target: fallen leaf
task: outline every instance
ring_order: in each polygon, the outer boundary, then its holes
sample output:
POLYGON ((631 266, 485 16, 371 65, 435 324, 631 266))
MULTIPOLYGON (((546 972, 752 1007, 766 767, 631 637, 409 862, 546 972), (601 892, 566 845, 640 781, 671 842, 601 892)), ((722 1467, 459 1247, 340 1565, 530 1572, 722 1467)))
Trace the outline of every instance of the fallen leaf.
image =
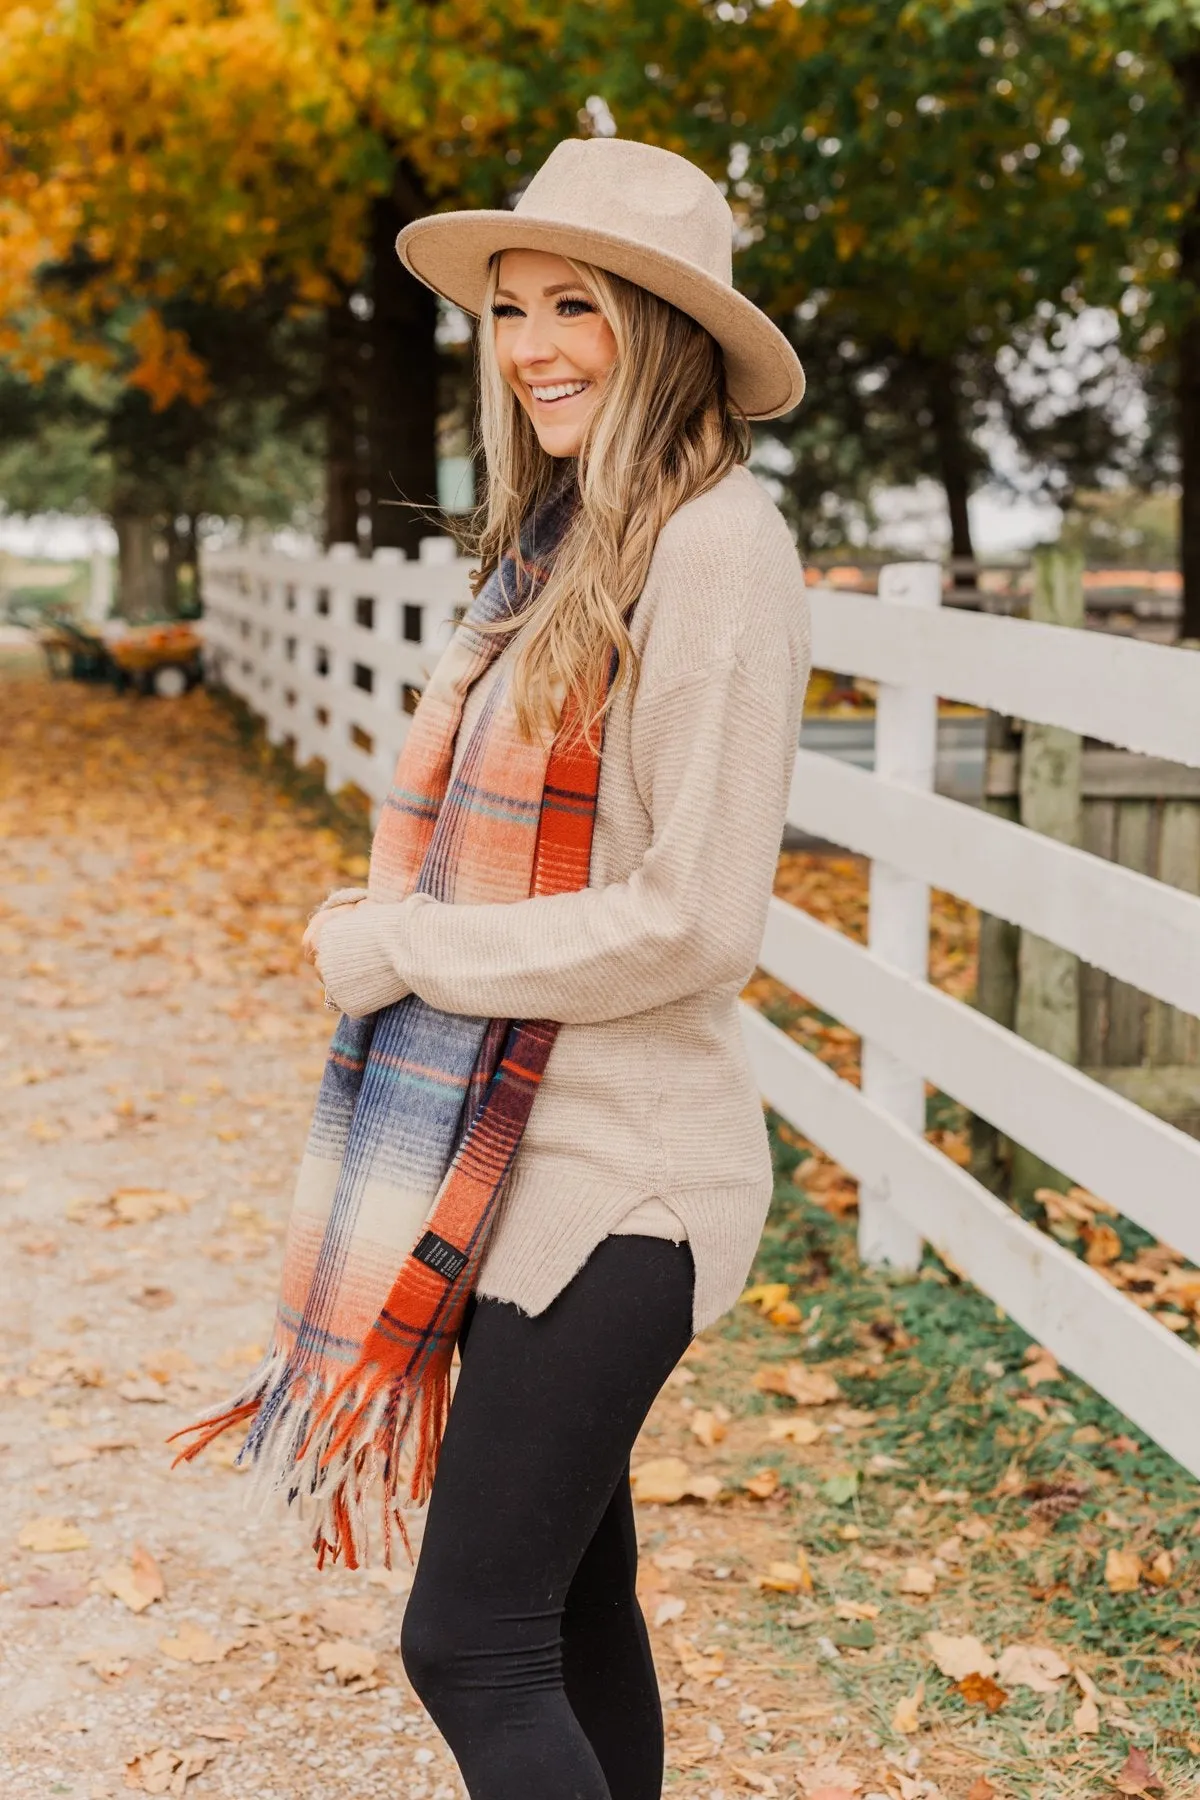
POLYGON ((659 1602, 654 1611, 653 1622, 657 1629, 682 1616, 686 1609, 686 1602, 683 1598, 672 1595, 665 1595, 659 1602))
POLYGON ((158 1646, 163 1654, 176 1661, 198 1664, 208 1664, 222 1661, 234 1650, 242 1646, 244 1639, 217 1640, 208 1630, 189 1621, 184 1621, 175 1637, 160 1638, 158 1646))
POLYGON ((933 1569, 920 1565, 912 1565, 905 1568, 900 1579, 899 1591, 905 1594, 923 1597, 928 1597, 934 1593, 937 1583, 937 1578, 933 1569))
POLYGON ((1174 1570, 1174 1561, 1170 1551, 1163 1550, 1156 1555, 1145 1571, 1146 1579, 1156 1586, 1167 1586, 1171 1580, 1174 1570))
POLYGON ((855 1621, 869 1621, 879 1617, 880 1606, 870 1603, 861 1603, 843 1599, 835 1602, 835 1614, 840 1620, 855 1621))
POLYGON ((157 1404, 166 1402, 167 1396, 161 1385, 149 1377, 137 1375, 133 1376, 118 1384, 116 1391, 119 1397, 129 1403, 157 1404))
POLYGON ((1136 1591, 1143 1571, 1141 1560, 1136 1552, 1111 1547, 1106 1556, 1104 1578, 1109 1589, 1113 1594, 1136 1591))
POLYGON ((688 1422, 691 1433, 705 1447, 712 1448, 727 1436, 727 1425, 711 1410, 695 1407, 689 1414, 688 1422))
POLYGON ((966 1800, 996 1800, 999 1791, 983 1776, 978 1776, 967 1793, 966 1800))
POLYGON ((97 1650, 80 1654, 77 1659, 80 1664, 90 1666, 96 1675, 107 1684, 112 1684, 124 1677, 128 1673, 130 1666, 129 1660, 112 1651, 97 1650))
POLYGON ((1037 1188, 1033 1198, 1045 1208, 1049 1221, 1053 1223, 1071 1222, 1082 1225, 1091 1225, 1096 1215, 1118 1216, 1118 1208, 1080 1187, 1073 1187, 1065 1195, 1053 1189, 1037 1188))
POLYGON ((631 1483, 634 1499, 639 1502, 653 1504, 673 1504, 682 1499, 687 1490, 691 1472, 687 1464, 680 1458, 667 1457, 652 1460, 639 1466, 632 1474, 631 1483))
POLYGON ((316 1608, 316 1619, 323 1631, 335 1638, 369 1637, 381 1630, 385 1622, 382 1608, 371 1600, 332 1596, 320 1598, 316 1608))
POLYGON ((773 1468, 763 1468, 742 1482, 742 1488, 753 1497, 759 1499, 768 1499, 778 1491, 780 1483, 778 1470, 773 1468))
POLYGON ((1026 1384, 1032 1389, 1043 1382, 1061 1379, 1061 1369, 1057 1359, 1051 1351, 1042 1346, 1032 1345, 1026 1351, 1024 1359, 1026 1366, 1024 1372, 1026 1384))
POLYGON ((958 1692, 970 1704, 984 1706, 989 1714, 996 1713, 1008 1700, 1008 1693, 989 1676, 972 1672, 955 1684, 958 1692))
POLYGON ((864 1783, 856 1771, 841 1764, 826 1762, 820 1763, 809 1773, 802 1773, 799 1778, 801 1787, 807 1800, 855 1800, 862 1790, 864 1783))
POLYGON ((91 1541, 79 1527, 59 1516, 45 1516, 27 1521, 20 1529, 17 1542, 21 1548, 38 1553, 59 1553, 85 1549, 91 1541))
POLYGON ((165 1596, 165 1584, 161 1569, 150 1552, 140 1545, 135 1545, 129 1562, 116 1564, 101 1572, 99 1579, 106 1589, 134 1613, 140 1613, 165 1596))
POLYGON ((86 1586, 49 1573, 35 1572, 30 1578, 22 1594, 23 1604, 30 1608, 42 1608, 56 1606, 72 1609, 88 1597, 89 1590, 86 1586))
POLYGON ((823 1435, 823 1428, 813 1420, 803 1415, 770 1419, 767 1426, 767 1441, 784 1441, 803 1447, 816 1443, 823 1435))
POLYGON ((1128 1795, 1143 1795, 1153 1789, 1162 1789, 1164 1784, 1152 1767, 1145 1751, 1138 1747, 1130 1749, 1126 1761, 1115 1778, 1114 1785, 1120 1793, 1128 1795))
POLYGON ((632 1472, 631 1485, 635 1500, 644 1504, 674 1504, 686 1497, 714 1500, 721 1491, 721 1483, 718 1477, 696 1475, 681 1457, 652 1459, 632 1472))
POLYGON ((1108 1223, 1084 1224, 1080 1233, 1085 1246, 1085 1262, 1096 1267, 1106 1266, 1118 1260, 1122 1254, 1122 1243, 1117 1233, 1108 1223))
POLYGON ((105 1384, 105 1370, 97 1360, 72 1354, 55 1351, 41 1354, 30 1364, 29 1375, 52 1386, 70 1385, 85 1388, 98 1388, 105 1384))
POLYGON ((378 1659, 377 1653, 369 1646, 344 1638, 322 1642, 316 1648, 316 1666, 319 1673, 333 1672, 340 1685, 376 1685, 374 1678, 378 1659))
POLYGON ((105 1204, 111 1216, 111 1222, 117 1224, 135 1224, 151 1222, 163 1215, 186 1213, 191 1203, 169 1190, 134 1186, 118 1188, 109 1196, 105 1204))
POLYGON ((720 1478, 714 1475, 693 1475, 687 1489, 687 1496, 706 1502, 716 1501, 722 1491, 722 1484, 720 1478))
POLYGON ((1040 1693, 1055 1693, 1060 1682, 1070 1674, 1070 1666, 1058 1652, 1048 1647, 1017 1643, 1003 1648, 998 1661, 997 1678, 1001 1684, 1010 1687, 1025 1687, 1040 1693))
POLYGON ((925 1641, 935 1664, 942 1674, 955 1681, 960 1681, 971 1675, 994 1676, 997 1670, 997 1663, 981 1641, 973 1636, 951 1636, 937 1630, 925 1633, 925 1641))
POLYGON ((1079 1705, 1072 1715, 1072 1727, 1078 1735, 1092 1735, 1098 1733, 1100 1726, 1100 1720, 1097 1699, 1085 1693, 1079 1705))
POLYGON ((722 1674, 725 1664, 725 1655, 721 1649, 699 1650, 687 1639, 676 1633, 672 1640, 672 1646, 683 1670, 685 1677, 701 1686, 706 1685, 722 1674))
POLYGON ((182 1795, 189 1780, 203 1770, 218 1754, 217 1750, 198 1744, 184 1752, 163 1746, 138 1752, 125 1763, 125 1783, 128 1788, 150 1794, 182 1795))
POLYGON ((775 1779, 758 1771, 731 1764, 731 1770, 741 1784, 752 1792, 766 1796, 768 1800, 775 1800, 780 1791, 775 1779))
POLYGON ((756 1305, 765 1315, 788 1300, 790 1291, 787 1283, 763 1283, 747 1288, 739 1297, 741 1303, 756 1305))
POLYGON ((919 1729, 919 1715, 924 1697, 924 1683, 920 1682, 912 1695, 901 1698, 894 1709, 891 1723, 894 1730, 903 1734, 913 1734, 919 1729))
POLYGON ((812 1593, 813 1581, 807 1558, 803 1550, 799 1550, 794 1561, 773 1561, 768 1564, 766 1572, 752 1576, 752 1584, 759 1589, 788 1593, 812 1593))
POLYGON ((811 1369, 800 1361, 764 1365, 755 1373, 753 1386, 760 1391, 780 1394, 803 1406, 819 1406, 831 1403, 841 1398, 841 1390, 835 1378, 825 1369, 811 1369))

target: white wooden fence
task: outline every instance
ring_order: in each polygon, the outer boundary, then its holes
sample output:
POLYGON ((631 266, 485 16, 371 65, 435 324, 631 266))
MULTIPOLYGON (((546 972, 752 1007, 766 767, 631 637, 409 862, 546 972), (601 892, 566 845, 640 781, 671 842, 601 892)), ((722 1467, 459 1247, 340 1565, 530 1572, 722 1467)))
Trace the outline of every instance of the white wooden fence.
MULTIPOLYGON (((1167 1003, 1200 1015, 1200 899, 932 791, 938 695, 1086 734, 1123 747, 1200 768, 1200 654, 1081 631, 941 608, 937 566, 905 563, 883 570, 878 596, 810 589, 815 664, 880 682, 874 773, 798 748, 788 822, 871 858, 869 943, 866 948, 773 897, 759 965, 864 1038, 862 1090, 841 1079, 749 1005, 741 1006, 746 1039, 762 1094, 780 1114, 861 1180, 860 1241, 866 1257, 912 1268, 927 1239, 1035 1337, 1200 1477, 1200 1356, 1079 1258, 1027 1223, 924 1139, 926 1079, 1200 1264, 1200 1143, 927 984, 931 883, 1038 934, 1167 1003)), ((395 552, 360 561, 350 549, 307 563, 260 551, 212 551, 204 557, 206 655, 213 672, 263 718, 272 741, 289 742, 299 763, 320 756, 332 792, 352 781, 378 806, 385 796, 405 720, 468 598, 464 562, 405 561, 395 552)))

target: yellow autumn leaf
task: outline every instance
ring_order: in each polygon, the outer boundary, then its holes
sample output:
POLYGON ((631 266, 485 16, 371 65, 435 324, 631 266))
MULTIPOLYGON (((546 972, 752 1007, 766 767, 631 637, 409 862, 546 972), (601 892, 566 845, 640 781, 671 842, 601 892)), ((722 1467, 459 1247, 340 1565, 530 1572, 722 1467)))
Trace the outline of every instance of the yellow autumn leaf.
POLYGON ((919 1729, 919 1716, 924 1697, 924 1682, 919 1682, 915 1692, 911 1695, 901 1698, 894 1709, 891 1722, 893 1729, 902 1734, 913 1734, 919 1729))
POLYGON ((1170 1551, 1162 1550, 1152 1560, 1144 1571, 1146 1579, 1154 1585, 1162 1587, 1170 1584, 1174 1571, 1174 1560, 1170 1551))
POLYGON ((772 1363, 760 1367, 754 1377, 753 1385, 760 1391, 782 1395, 803 1406, 819 1406, 831 1403, 841 1398, 841 1390, 834 1376, 825 1369, 812 1369, 797 1360, 785 1363, 772 1363))
POLYGON ((789 1442, 801 1447, 811 1446, 823 1437, 823 1428, 807 1416, 800 1415, 790 1417, 770 1419, 767 1426, 767 1440, 789 1442))
POLYGON ((686 1679, 701 1685, 708 1685, 723 1673, 725 1665, 725 1654, 720 1648, 700 1650, 687 1639, 676 1633, 672 1640, 672 1645, 686 1679))
POLYGON ((173 1660, 195 1664, 208 1664, 222 1661, 245 1640, 240 1639, 218 1640, 207 1629, 186 1620, 175 1636, 159 1638, 159 1651, 173 1660))
POLYGON ((740 1303, 757 1306, 765 1315, 789 1299, 790 1289, 787 1283, 762 1283, 747 1288, 740 1296, 740 1303))
POLYGON ((343 1637, 323 1642, 317 1646, 315 1655, 316 1667, 320 1673, 332 1671, 340 1684, 369 1682, 374 1675, 378 1661, 377 1653, 368 1646, 343 1637))
POLYGON ((695 1474, 681 1457, 664 1457, 650 1460, 634 1469, 630 1478, 634 1499, 643 1504, 674 1504, 688 1497, 709 1501, 718 1497, 722 1485, 718 1477, 695 1474))
POLYGON ((129 1562, 114 1564, 100 1573, 99 1580, 106 1589, 133 1612, 140 1613, 165 1596, 166 1589, 161 1569, 152 1555, 142 1545, 135 1545, 129 1562))
POLYGON ((21 1548, 37 1553, 63 1553, 85 1549, 90 1545, 90 1539, 79 1527, 61 1516, 51 1515, 29 1520, 20 1529, 17 1542, 21 1548))
POLYGON ((743 1489, 756 1499, 766 1499, 776 1493, 780 1484, 778 1470, 773 1468, 763 1468, 742 1482, 743 1489))
POLYGON ((766 1571, 752 1576, 752 1585, 764 1590, 788 1593, 812 1593, 813 1581, 807 1558, 803 1550, 798 1550, 794 1561, 773 1561, 768 1563, 766 1571))
POLYGON ((1135 1591, 1138 1587, 1143 1571, 1140 1557, 1136 1552, 1111 1547, 1107 1552, 1104 1573, 1105 1582, 1111 1592, 1115 1594, 1135 1591))
POLYGON ((689 1428, 693 1436, 705 1447, 712 1448, 727 1436, 727 1424, 713 1411, 702 1408, 694 1408, 688 1415, 689 1428))
POLYGON ((878 1617, 881 1609, 875 1604, 842 1599, 835 1602, 835 1615, 841 1620, 848 1622, 858 1622, 871 1621, 878 1617))

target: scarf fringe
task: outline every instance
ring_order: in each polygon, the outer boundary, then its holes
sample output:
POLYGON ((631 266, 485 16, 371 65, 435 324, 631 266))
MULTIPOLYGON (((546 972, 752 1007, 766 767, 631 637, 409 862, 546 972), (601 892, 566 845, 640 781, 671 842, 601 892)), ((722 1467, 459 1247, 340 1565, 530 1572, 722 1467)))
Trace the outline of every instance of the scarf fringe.
POLYGON ((377 1529, 381 1566, 392 1568, 395 1536, 399 1536, 411 1565, 415 1557, 399 1494, 406 1488, 406 1502, 419 1509, 429 1500, 450 1403, 450 1357, 429 1361, 418 1380, 381 1367, 360 1365, 335 1384, 323 1383, 311 1369, 294 1367, 286 1351, 277 1349, 247 1384, 223 1409, 173 1433, 166 1442, 186 1440, 171 1465, 192 1461, 226 1431, 250 1419, 250 1431, 234 1462, 250 1468, 250 1495, 261 1513, 281 1492, 299 1516, 314 1520, 313 1548, 319 1569, 339 1562, 356 1570, 370 1562, 377 1529))

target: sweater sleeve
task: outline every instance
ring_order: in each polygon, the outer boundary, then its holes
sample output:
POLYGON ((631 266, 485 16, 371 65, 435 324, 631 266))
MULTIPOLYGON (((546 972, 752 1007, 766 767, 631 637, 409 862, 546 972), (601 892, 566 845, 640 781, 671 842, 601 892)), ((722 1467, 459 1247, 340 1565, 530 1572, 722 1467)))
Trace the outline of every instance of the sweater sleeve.
POLYGON ((417 892, 397 903, 364 902, 332 918, 322 940, 322 970, 330 992, 348 1012, 405 986, 439 1009, 468 1015, 548 1019, 584 1025, 631 1015, 725 983, 740 989, 753 970, 761 943, 785 817, 787 789, 795 752, 787 678, 782 670, 767 687, 734 653, 635 697, 631 745, 635 779, 651 817, 652 841, 641 863, 626 881, 513 903, 454 905, 417 892))

